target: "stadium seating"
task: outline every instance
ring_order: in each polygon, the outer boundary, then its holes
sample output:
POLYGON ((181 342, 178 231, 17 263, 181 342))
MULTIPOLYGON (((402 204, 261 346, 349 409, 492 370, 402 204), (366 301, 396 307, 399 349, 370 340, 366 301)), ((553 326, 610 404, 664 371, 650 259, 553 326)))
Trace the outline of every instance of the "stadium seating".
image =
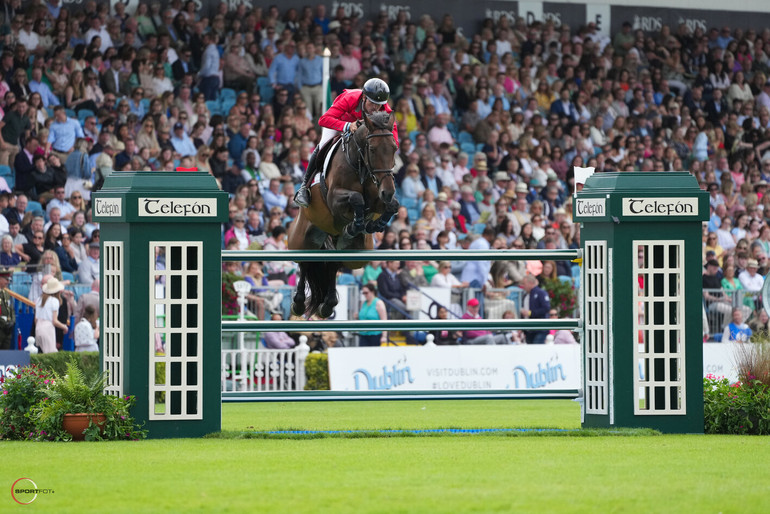
POLYGON ((0 177, 4 178, 9 187, 13 189, 15 185, 15 176, 10 167, 5 165, 0 165, 0 177))
POLYGON ((76 113, 79 121, 80 121, 82 125, 86 118, 90 116, 94 116, 94 112, 88 109, 82 109, 76 113))

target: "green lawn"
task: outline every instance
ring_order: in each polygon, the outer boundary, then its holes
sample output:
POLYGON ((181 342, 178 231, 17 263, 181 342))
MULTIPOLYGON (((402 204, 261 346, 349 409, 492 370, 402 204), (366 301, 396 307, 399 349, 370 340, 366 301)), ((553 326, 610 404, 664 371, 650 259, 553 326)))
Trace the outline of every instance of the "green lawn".
MULTIPOLYGON (((766 474, 770 440, 760 437, 678 435, 674 436, 517 437, 477 436, 293 440, 154 440, 130 443, 0 443, 3 484, 0 506, 2 513, 21 507, 13 503, 7 489, 17 477, 31 477, 42 488, 54 488, 54 495, 40 496, 30 509, 45 512, 331 512, 444 513, 473 512, 718 512, 755 513, 770 511, 766 474)), ((577 404, 564 401, 499 401, 423 402, 395 402, 286 403, 282 404, 225 404, 223 429, 238 430, 370 428, 502 427, 534 426, 571 428, 579 426, 577 404)))

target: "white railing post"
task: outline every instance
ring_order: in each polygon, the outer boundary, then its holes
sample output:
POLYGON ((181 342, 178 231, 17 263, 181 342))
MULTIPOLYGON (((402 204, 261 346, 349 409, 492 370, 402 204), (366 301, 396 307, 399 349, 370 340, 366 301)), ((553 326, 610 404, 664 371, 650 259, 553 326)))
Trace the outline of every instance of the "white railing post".
POLYGON ((296 349, 296 360, 297 364, 296 369, 296 386, 297 390, 304 390, 306 382, 305 362, 307 357, 310 352, 310 348, 307 342, 308 338, 304 335, 299 337, 299 343, 296 349))

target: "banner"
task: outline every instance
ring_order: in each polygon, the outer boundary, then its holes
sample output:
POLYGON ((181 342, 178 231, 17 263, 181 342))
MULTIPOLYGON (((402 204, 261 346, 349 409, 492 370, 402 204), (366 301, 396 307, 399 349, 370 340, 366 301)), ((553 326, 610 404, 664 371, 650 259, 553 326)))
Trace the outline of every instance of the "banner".
POLYGON ((337 391, 397 391, 506 390, 517 390, 580 389, 580 359, 581 347, 577 345, 532 345, 528 346, 461 346, 338 348, 329 348, 329 370, 331 389, 337 391))
MULTIPOLYGON (((351 348, 329 348, 328 353, 329 370, 331 389, 335 391, 442 391, 473 390, 522 390, 581 389, 580 366, 582 351, 581 345, 511 345, 507 346, 430 346, 351 348)), ((703 375, 711 374, 719 378, 726 377, 733 383, 739 379, 735 365, 736 344, 708 343, 703 345, 703 375)))

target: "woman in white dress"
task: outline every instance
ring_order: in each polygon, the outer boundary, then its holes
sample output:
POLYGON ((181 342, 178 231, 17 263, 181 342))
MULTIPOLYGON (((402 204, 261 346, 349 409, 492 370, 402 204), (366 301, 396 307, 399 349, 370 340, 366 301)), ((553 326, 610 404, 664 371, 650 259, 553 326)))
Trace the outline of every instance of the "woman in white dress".
POLYGON ((80 321, 76 326, 74 332, 75 352, 98 352, 99 348, 97 342, 99 335, 99 329, 97 323, 97 315, 96 310, 93 306, 89 305, 84 308, 84 314, 80 321))
POLYGON ((59 310, 61 303, 61 291, 64 290, 64 286, 60 281, 55 278, 51 277, 45 283, 42 288, 43 295, 36 301, 35 324, 35 331, 37 344, 41 349, 43 353, 54 353, 58 351, 56 347, 56 338, 55 329, 58 328, 67 331, 68 327, 57 319, 59 310))

